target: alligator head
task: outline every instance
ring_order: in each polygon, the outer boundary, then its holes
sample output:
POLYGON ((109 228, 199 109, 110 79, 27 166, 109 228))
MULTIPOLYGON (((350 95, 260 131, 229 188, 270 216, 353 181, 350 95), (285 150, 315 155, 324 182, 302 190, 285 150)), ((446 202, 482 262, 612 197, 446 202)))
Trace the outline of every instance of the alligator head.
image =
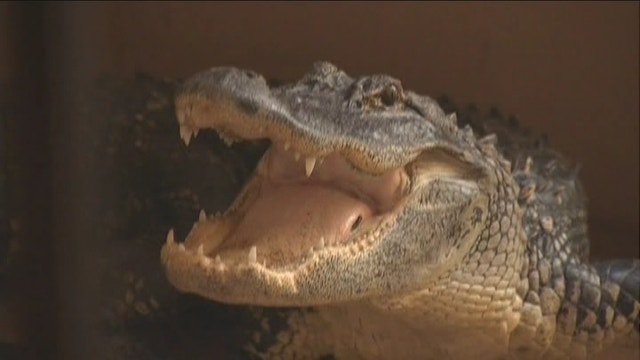
POLYGON ((458 128, 454 115, 446 115, 433 100, 404 89, 398 80, 381 74, 353 79, 329 63, 319 63, 297 83, 270 88, 263 77, 253 72, 230 68, 213 68, 186 81, 175 98, 181 138, 187 143, 201 129, 212 128, 227 142, 268 138, 271 145, 258 164, 251 178, 228 210, 221 216, 201 215, 184 241, 177 243, 171 230, 162 251, 162 260, 171 283, 179 289, 223 302, 272 306, 317 305, 382 296, 423 288, 460 264, 489 222, 492 201, 505 185, 502 174, 509 165, 500 162, 490 139, 476 140, 470 130, 458 128))

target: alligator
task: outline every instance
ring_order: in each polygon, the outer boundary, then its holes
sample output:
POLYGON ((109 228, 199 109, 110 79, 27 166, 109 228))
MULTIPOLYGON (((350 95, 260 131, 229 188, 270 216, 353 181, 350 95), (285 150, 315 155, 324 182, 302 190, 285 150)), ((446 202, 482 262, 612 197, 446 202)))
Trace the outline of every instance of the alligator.
MULTIPOLYGON (((229 146, 237 141, 268 139, 270 145, 239 195, 222 215, 201 213, 183 242, 170 229, 160 255, 167 277, 174 288, 222 303, 288 309, 285 326, 277 331, 268 347, 258 348, 262 334, 256 333, 247 348, 248 355, 266 359, 551 359, 639 358, 640 352, 640 259, 590 262, 585 199, 575 167, 541 141, 502 124, 475 124, 446 111, 433 99, 404 89, 400 81, 384 74, 353 78, 330 63, 320 62, 298 82, 274 86, 256 72, 230 67, 211 68, 188 79, 176 93, 175 104, 181 139, 187 144, 203 129, 214 129, 229 146)), ((264 332, 275 331, 265 324, 264 332)))

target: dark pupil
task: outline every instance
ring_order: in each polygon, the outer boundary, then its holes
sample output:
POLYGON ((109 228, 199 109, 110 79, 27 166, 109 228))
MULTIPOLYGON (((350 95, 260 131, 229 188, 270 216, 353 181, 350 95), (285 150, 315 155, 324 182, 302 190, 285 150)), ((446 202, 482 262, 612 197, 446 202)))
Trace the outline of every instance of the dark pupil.
POLYGON ((399 97, 398 90, 396 86, 395 85, 391 85, 384 88, 381 94, 381 99, 382 103, 386 106, 390 106, 394 105, 397 101, 399 97))

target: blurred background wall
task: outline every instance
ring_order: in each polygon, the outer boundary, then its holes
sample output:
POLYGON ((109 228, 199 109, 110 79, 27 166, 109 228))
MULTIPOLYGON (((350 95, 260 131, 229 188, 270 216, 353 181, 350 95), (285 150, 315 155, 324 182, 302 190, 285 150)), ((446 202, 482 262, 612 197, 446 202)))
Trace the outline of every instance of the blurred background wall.
MULTIPOLYGON (((79 120, 67 116, 76 103, 78 90, 100 76, 132 77, 134 73, 143 72, 162 77, 183 78, 210 66, 231 65, 253 69, 272 79, 297 79, 316 60, 330 60, 351 74, 387 73, 402 80, 405 88, 435 96, 447 94, 460 104, 474 103, 483 111, 495 105, 505 114, 515 114, 525 126, 548 134, 552 145, 578 162, 589 200, 589 213, 593 257, 600 258, 639 256, 638 208, 639 204, 639 29, 638 2, 541 3, 251 3, 181 3, 159 2, 129 3, 76 3, 48 4, 0 3, 0 98, 9 163, 8 182, 13 210, 33 220, 24 235, 39 266, 32 270, 34 297, 49 297, 57 287, 73 292, 72 277, 55 277, 50 270, 63 259, 62 274, 72 273, 79 254, 73 255, 74 235, 82 225, 74 223, 73 202, 75 185, 92 179, 82 175, 76 150, 88 137, 76 131, 79 120)), ((44 300, 33 307, 49 323, 64 321, 51 314, 51 305, 44 300)))

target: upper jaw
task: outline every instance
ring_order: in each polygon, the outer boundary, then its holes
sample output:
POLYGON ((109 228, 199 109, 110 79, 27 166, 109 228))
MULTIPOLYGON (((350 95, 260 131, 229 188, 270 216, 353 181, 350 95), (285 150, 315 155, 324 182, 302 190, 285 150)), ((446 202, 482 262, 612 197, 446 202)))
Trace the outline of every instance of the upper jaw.
POLYGON ((297 83, 277 88, 270 88, 263 77, 252 72, 233 68, 214 68, 196 75, 187 81, 178 92, 176 98, 176 110, 181 129, 181 136, 186 143, 202 128, 212 128, 219 132, 224 140, 269 138, 275 143, 292 148, 308 157, 322 157, 334 152, 339 152, 351 163, 362 171, 377 173, 409 163, 423 150, 436 146, 455 146, 449 135, 442 131, 437 123, 446 121, 446 117, 434 100, 403 91, 399 80, 384 76, 372 76, 354 80, 328 63, 316 64, 315 70, 297 83), (380 99, 389 87, 400 94, 385 103, 380 99))

